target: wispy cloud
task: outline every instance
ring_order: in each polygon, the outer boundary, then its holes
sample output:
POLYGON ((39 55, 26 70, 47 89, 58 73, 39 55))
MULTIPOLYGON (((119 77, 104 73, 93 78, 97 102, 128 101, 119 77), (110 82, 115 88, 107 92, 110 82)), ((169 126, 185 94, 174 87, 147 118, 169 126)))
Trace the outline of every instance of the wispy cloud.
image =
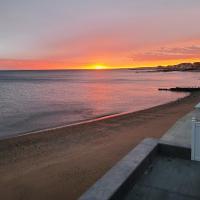
POLYGON ((57 69, 61 68, 62 65, 63 67, 63 63, 59 62, 51 62, 43 60, 34 60, 16 59, 0 59, 0 69, 6 70, 11 69, 22 69, 20 70, 29 69, 49 69, 49 67, 51 67, 55 69, 57 69))
POLYGON ((193 46, 181 47, 164 47, 143 52, 136 53, 131 57, 135 60, 151 60, 149 61, 156 60, 164 60, 185 59, 200 58, 200 45, 191 45, 193 46))

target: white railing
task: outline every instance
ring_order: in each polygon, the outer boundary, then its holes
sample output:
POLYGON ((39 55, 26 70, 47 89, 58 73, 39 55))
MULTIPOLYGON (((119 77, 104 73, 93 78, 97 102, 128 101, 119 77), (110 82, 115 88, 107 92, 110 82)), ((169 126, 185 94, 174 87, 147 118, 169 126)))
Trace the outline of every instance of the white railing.
POLYGON ((200 121, 197 121, 194 117, 192 120, 192 136, 191 151, 191 159, 196 161, 200 161, 200 121))

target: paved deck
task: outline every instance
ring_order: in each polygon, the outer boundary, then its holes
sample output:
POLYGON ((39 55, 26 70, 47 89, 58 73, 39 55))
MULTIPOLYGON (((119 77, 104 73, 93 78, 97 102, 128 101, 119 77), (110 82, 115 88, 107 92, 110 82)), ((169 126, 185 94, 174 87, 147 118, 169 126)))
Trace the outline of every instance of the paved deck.
POLYGON ((176 122, 166 133, 161 139, 160 142, 163 143, 167 143, 184 147, 189 148, 191 148, 191 144, 192 126, 192 119, 195 115, 195 111, 193 111, 189 113, 176 122))
POLYGON ((176 158, 170 158, 161 156, 157 156, 153 163, 146 171, 129 193, 124 200, 183 200, 195 200, 200 199, 200 163, 198 162, 176 158))

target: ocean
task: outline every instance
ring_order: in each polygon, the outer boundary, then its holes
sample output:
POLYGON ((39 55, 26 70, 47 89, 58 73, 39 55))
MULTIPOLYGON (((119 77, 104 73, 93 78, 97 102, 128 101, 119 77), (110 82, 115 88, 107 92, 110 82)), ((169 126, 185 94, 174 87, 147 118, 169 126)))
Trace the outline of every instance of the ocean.
POLYGON ((148 108, 181 98, 187 95, 186 93, 180 93, 165 91, 158 91, 158 88, 163 87, 188 86, 195 86, 199 85, 199 74, 194 72, 144 72, 138 73, 133 70, 67 70, 63 71, 0 71, 0 139, 38 130, 71 124, 110 115, 136 111, 148 108))

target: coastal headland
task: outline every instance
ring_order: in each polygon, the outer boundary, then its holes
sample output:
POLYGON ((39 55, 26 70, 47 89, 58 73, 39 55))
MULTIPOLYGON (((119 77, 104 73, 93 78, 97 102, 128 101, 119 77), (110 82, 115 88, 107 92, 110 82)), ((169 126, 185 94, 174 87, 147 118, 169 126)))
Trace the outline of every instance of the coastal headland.
POLYGON ((77 125, 42 131, 37 133, 24 135, 17 137, 6 139, 0 141, 0 187, 1 199, 7 200, 8 199, 24 199, 28 200, 37 199, 69 199, 71 200, 76 199, 90 186, 143 139, 147 137, 152 137, 159 138, 181 117, 192 110, 195 105, 200 101, 200 92, 196 92, 179 100, 137 112, 117 116, 100 120, 77 125))

